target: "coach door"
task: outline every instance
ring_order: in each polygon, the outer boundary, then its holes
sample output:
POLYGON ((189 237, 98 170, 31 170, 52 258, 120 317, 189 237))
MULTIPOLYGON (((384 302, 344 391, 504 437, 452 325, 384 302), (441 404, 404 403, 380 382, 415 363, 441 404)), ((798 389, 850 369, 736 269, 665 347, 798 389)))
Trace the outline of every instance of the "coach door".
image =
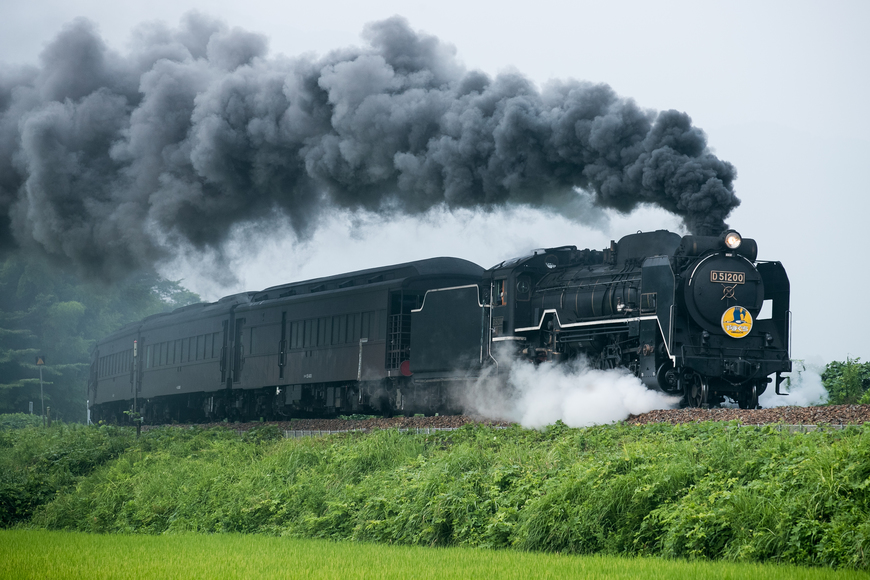
POLYGON ((234 323, 233 357, 232 374, 233 383, 240 383, 242 367, 244 359, 243 330, 246 319, 242 318, 237 318, 234 323))
POLYGON ((229 341, 230 333, 229 335, 230 320, 224 320, 222 323, 222 345, 220 353, 220 361, 221 383, 229 388, 232 384, 227 381, 229 356, 229 341))
POLYGON ((284 379, 284 368, 286 364, 287 336, 287 312, 282 310, 281 321, 281 325, 279 346, 279 357, 278 361, 279 371, 279 379, 284 379))
POLYGON ((410 356, 411 314, 412 310, 419 308, 422 303, 422 298, 419 294, 400 291, 393 291, 390 295, 390 304, 387 331, 386 368, 392 370, 399 369, 402 362, 409 360, 410 356))

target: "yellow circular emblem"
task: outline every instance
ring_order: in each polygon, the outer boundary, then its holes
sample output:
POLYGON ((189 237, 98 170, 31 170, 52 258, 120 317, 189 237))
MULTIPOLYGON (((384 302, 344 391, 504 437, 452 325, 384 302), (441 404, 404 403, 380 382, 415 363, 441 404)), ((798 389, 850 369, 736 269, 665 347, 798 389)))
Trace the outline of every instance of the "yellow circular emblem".
POLYGON ((747 335, 751 331, 753 323, 752 317, 748 310, 740 306, 734 306, 727 309, 724 313, 721 320, 721 326, 727 335, 736 338, 741 338, 747 335))

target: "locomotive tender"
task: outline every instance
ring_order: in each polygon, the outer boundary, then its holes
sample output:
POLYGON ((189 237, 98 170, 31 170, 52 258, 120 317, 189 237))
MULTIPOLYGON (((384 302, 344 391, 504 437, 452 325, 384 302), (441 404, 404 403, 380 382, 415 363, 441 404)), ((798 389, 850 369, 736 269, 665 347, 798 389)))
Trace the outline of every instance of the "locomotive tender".
POLYGON ((759 397, 772 382, 778 394, 783 372, 791 371, 789 281, 780 262, 757 262, 757 244, 730 229, 719 236, 682 236, 666 231, 630 234, 603 251, 578 249, 572 246, 545 249, 484 269, 466 260, 437 258, 300 282, 229 296, 211 304, 195 304, 129 324, 98 343, 93 354, 88 390, 93 420, 121 421, 135 403, 145 422, 247 419, 356 413, 447 413, 460 411, 457 401, 486 367, 498 367, 500 357, 509 356, 539 363, 584 357, 595 368, 627 368, 649 388, 680 396, 686 406, 709 406, 731 399, 744 408, 756 408, 759 397))

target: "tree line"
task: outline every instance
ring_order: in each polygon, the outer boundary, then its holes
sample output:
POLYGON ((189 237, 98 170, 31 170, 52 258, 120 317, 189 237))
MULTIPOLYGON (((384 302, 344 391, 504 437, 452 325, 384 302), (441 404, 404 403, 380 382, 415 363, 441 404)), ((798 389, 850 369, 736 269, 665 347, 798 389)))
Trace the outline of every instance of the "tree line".
POLYGON ((44 356, 43 387, 45 405, 51 408, 51 416, 70 422, 84 422, 86 418, 86 393, 91 353, 96 341, 127 323, 155 314, 200 301, 199 296, 182 287, 179 281, 166 280, 153 272, 140 272, 119 283, 105 284, 80 280, 75 274, 36 258, 14 253, 5 257, 0 264, 0 413, 28 413, 31 401, 35 415, 41 412, 39 371, 35 357, 44 356))

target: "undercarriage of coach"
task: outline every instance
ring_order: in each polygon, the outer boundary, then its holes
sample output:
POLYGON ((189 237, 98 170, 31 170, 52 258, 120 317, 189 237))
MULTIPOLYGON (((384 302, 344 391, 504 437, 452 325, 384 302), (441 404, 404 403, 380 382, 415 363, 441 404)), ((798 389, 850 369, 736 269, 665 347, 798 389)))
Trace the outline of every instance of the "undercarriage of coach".
MULTIPOLYGON (((405 377, 371 381, 277 386, 254 389, 239 389, 142 398, 138 402, 139 414, 143 423, 153 425, 175 423, 278 421, 294 418, 317 418, 359 414, 389 416, 400 414, 411 416, 415 414, 458 413, 459 409, 453 408, 453 392, 460 383, 449 378, 426 381, 414 381, 405 377)), ((130 399, 94 405, 92 420, 118 424, 128 423, 132 418, 133 404, 130 399)))

